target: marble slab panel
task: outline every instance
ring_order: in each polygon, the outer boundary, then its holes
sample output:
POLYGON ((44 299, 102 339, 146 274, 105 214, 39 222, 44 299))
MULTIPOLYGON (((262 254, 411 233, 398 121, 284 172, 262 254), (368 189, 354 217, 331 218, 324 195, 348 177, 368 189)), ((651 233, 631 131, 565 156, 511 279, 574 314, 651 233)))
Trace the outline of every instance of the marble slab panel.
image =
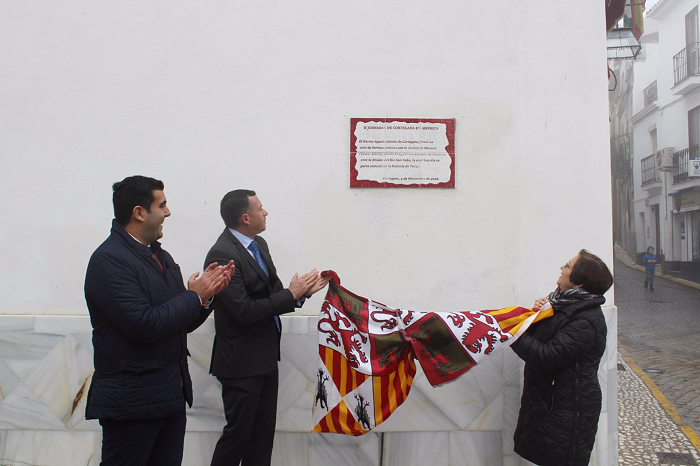
POLYGON ((313 427, 311 410, 313 405, 316 385, 314 380, 310 380, 297 366, 293 364, 283 354, 279 372, 280 388, 278 396, 277 416, 278 430, 290 432, 310 432, 313 427))
POLYGON ((524 364, 523 362, 512 349, 508 348, 503 350, 502 354, 503 362, 503 380, 504 386, 521 386, 524 375, 524 364))
POLYGON ((273 449, 272 464, 282 466, 308 466, 320 464, 316 460, 311 454, 310 446, 312 442, 312 436, 318 434, 278 432, 275 437, 275 444, 273 449))
POLYGON ((289 334, 283 335, 281 342, 281 349, 284 360, 282 366, 291 365, 303 374, 304 377, 316 384, 316 375, 318 368, 318 340, 316 334, 289 334))
POLYGON ((30 332, 34 330, 34 322, 35 316, 31 315, 2 315, 0 319, 0 333, 11 332, 30 332))
POLYGON ((34 332, 41 333, 65 334, 74 333, 91 333, 92 327, 89 318, 86 319, 86 316, 72 315, 46 315, 35 318, 34 332))
POLYGON ((19 377, 11 370, 9 366, 0 359, 0 402, 5 399, 20 382, 19 377))
POLYGON ((301 334, 311 334, 316 335, 316 325, 318 320, 318 316, 284 315, 281 318, 283 329, 283 339, 284 335, 301 334))
POLYGON ((86 399, 90 381, 93 372, 92 353, 83 348, 70 333, 62 339, 41 361, 41 363, 24 378, 24 382, 37 396, 46 407, 69 428, 75 426, 84 416, 86 399))
POLYGON ((307 319, 307 323, 308 333, 311 334, 316 335, 317 331, 318 321, 319 320, 318 315, 316 316, 309 316, 307 319))
MULTIPOLYGON (((273 461, 276 465, 327 465, 430 464, 519 465, 528 463, 512 452, 512 439, 519 409, 523 362, 510 350, 505 349, 454 383, 438 388, 431 387, 419 367, 408 399, 388 420, 373 432, 360 437, 309 433, 318 359, 315 315, 283 316, 285 331, 283 336, 277 430, 273 461)), ((101 435, 98 421, 83 419, 85 397, 79 391, 88 384, 92 366, 92 347, 88 316, 0 316, 0 464, 95 465, 99 463, 101 435), (55 453, 48 460, 40 449, 49 444, 55 453)), ((213 337, 213 317, 204 326, 189 336, 190 370, 194 387, 194 405, 188 412, 184 466, 208 464, 224 423, 219 381, 208 373, 213 337)), ((604 309, 608 323, 608 350, 601 364, 599 373, 605 399, 592 465, 617 465, 616 357, 616 324, 616 308, 604 309)))
POLYGON ((309 449, 310 465, 355 466, 379 466, 381 455, 381 441, 383 433, 371 433, 356 437, 337 434, 308 434, 310 441, 309 449))
POLYGON ((307 433, 311 431, 314 426, 311 408, 314 402, 314 391, 315 387, 309 384, 306 390, 290 403, 283 408, 278 405, 278 415, 276 428, 278 432, 294 432, 307 433))
MULTIPOLYGON (((188 349, 190 353, 190 357, 189 361, 190 365, 196 363, 205 369, 205 373, 208 374, 212 351, 214 338, 214 334, 206 334, 194 333, 189 335, 188 336, 188 349)), ((211 376, 212 380, 217 379, 213 376, 211 376)))
POLYGON ((85 349, 86 349, 91 356, 93 355, 92 335, 90 331, 90 333, 70 333, 75 340, 85 349))
MULTIPOLYGON (((446 431, 459 430, 457 423, 449 416, 426 394, 424 390, 436 390, 427 383, 421 384, 428 387, 424 388, 414 383, 405 402, 397 409, 391 415, 387 420, 375 429, 378 432, 411 432, 446 431)), ((426 379, 419 366, 414 380, 426 379)))
POLYGON ((216 380, 212 380, 203 368, 196 364, 190 364, 190 372, 193 383, 193 396, 194 400, 191 408, 187 408, 187 430, 194 432, 221 432, 225 423, 223 404, 220 385, 216 380))
POLYGON ((0 430, 0 463, 12 466, 38 465, 93 466, 98 466, 101 458, 100 450, 101 446, 101 433, 95 432, 68 432, 45 430, 0 430))
POLYGON ((20 382, 6 398, 0 404, 0 429, 17 430, 67 430, 66 426, 25 384, 20 382))
POLYGON ((514 444, 513 438, 515 430, 517 426, 517 421, 519 412, 522 389, 520 386, 506 386, 504 389, 504 418, 503 441, 503 451, 504 455, 510 455, 514 454, 513 450, 514 444))
POLYGON ((524 460, 519 456, 515 454, 510 454, 512 455, 507 455, 503 457, 503 466, 519 466, 523 465, 525 460, 524 460))
MULTIPOLYGON (((502 395, 503 383, 502 366, 502 351, 487 359, 454 382, 438 387, 431 387, 426 378, 417 378, 414 382, 414 386, 419 387, 426 396, 447 416, 458 426, 460 430, 465 429, 484 413, 494 400, 502 395)), ((480 421, 499 426, 500 430, 503 424, 502 411, 491 411, 487 414, 492 419, 480 421)))
POLYGON ((502 451, 503 435, 502 431, 470 431, 468 432, 449 432, 449 440, 450 464, 468 464, 488 466, 503 466, 503 455, 502 451))
POLYGON ((213 312, 208 319, 199 327, 191 334, 206 334, 213 335, 215 332, 215 326, 213 312))
POLYGON ((504 391, 501 391, 493 400, 490 404, 486 405, 479 415, 467 426, 465 430, 474 431, 479 431, 504 430, 504 420, 505 400, 504 391))
POLYGON ((405 433, 385 433, 384 437, 383 466, 425 465, 438 466, 445 466, 449 465, 449 434, 446 432, 407 432, 405 433))
POLYGON ((607 431, 608 423, 608 417, 601 414, 598 425, 598 430, 596 436, 596 440, 591 454, 590 465, 595 466, 607 465, 608 456, 608 452, 607 450, 609 445, 608 440, 609 440, 607 431))
MULTIPOLYGON (((38 365, 41 361, 64 337, 64 335, 45 334, 16 332, 2 332, 0 335, 0 358, 21 380, 38 365)), ((5 316, 0 316, 1 321, 5 316)))
POLYGON ((182 466, 206 466, 210 465, 215 446, 221 435, 221 432, 193 432, 189 431, 189 418, 188 420, 188 431, 185 437, 185 442, 183 456, 182 466))
MULTIPOLYGON (((101 431, 101 427, 98 420, 88 420, 83 417, 76 425, 71 428, 72 431, 101 431)), ((80 409, 84 414, 84 406, 80 409)))

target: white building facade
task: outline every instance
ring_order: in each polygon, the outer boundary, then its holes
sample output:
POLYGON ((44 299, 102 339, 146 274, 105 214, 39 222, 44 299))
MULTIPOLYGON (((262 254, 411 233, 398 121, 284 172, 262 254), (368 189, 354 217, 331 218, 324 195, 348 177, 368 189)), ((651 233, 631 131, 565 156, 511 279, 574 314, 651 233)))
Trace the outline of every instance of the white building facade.
MULTIPOLYGON (((171 215, 164 224, 163 247, 173 255, 186 277, 201 268, 204 256, 224 227, 218 205, 224 193, 237 188, 255 189, 269 214, 265 236, 284 284, 297 272, 333 269, 353 292, 392 306, 423 311, 442 311, 527 306, 555 289, 560 266, 585 247, 613 266, 604 3, 596 0, 573 12, 571 3, 549 0, 536 3, 391 0, 345 2, 144 1, 29 0, 0 3, 0 239, 0 465, 74 466, 100 464, 101 429, 97 421, 84 419, 85 398, 92 374, 91 329, 83 294, 84 275, 89 256, 108 235, 112 219, 111 184, 136 173, 163 179, 171 215), (454 119, 454 188, 350 188, 351 118, 454 119), (568 17, 566 34, 557 26, 568 17)), ((510 466, 525 464, 512 448, 522 385, 522 363, 508 348, 451 385, 433 389, 419 373, 407 401, 378 429, 360 437, 310 433, 318 357, 316 322, 324 297, 314 295, 299 313, 283 316, 281 384, 273 464, 295 466, 483 465, 510 466)), ((188 338, 195 402, 188 415, 184 465, 207 466, 224 423, 219 384, 208 372, 213 334, 213 318, 188 338)), ((592 465, 617 465, 616 311, 612 289, 607 295, 608 347, 599 372, 604 398, 592 465)))
POLYGON ((635 210, 638 259, 642 256, 648 246, 653 246, 661 258, 663 272, 696 281, 700 281, 700 171, 697 167, 700 162, 700 88, 698 21, 698 2, 687 0, 661 0, 648 14, 644 35, 641 40, 644 55, 634 63, 635 82, 632 119, 634 148, 635 210))

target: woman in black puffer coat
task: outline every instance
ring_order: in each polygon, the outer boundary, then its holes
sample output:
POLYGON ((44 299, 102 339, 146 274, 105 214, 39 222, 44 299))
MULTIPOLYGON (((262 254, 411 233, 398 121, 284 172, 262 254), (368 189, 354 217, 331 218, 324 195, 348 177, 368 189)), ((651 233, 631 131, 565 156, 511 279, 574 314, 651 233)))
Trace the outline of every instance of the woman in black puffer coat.
POLYGON ((553 306, 554 315, 533 325, 511 346, 518 356, 525 361, 523 393, 517 427, 514 436, 514 451, 524 458, 541 466, 583 466, 588 465, 596 434, 602 399, 597 372, 606 344, 607 329, 601 307, 605 300, 602 295, 612 286, 613 278, 607 266, 596 256, 583 250, 562 267, 557 289, 546 298, 537 299, 535 307, 540 308, 548 302, 553 306))

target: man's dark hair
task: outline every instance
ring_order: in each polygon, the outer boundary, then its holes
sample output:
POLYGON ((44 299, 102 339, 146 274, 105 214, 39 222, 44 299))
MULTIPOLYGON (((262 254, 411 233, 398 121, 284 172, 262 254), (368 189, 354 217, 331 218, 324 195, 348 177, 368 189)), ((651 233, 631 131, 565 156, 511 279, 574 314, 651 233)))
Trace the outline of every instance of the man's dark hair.
POLYGON ((220 205, 220 211, 222 219, 227 227, 235 229, 239 224, 241 216, 249 210, 250 206, 249 197, 255 196, 256 194, 254 190, 239 189, 227 193, 223 198, 220 205))
POLYGON ((150 207, 154 199, 153 191, 165 189, 162 181, 153 178, 137 175, 128 177, 121 181, 113 184, 113 203, 115 219, 119 225, 126 226, 130 221, 134 207, 140 206, 150 212, 150 207))
POLYGON ((583 248, 579 253, 579 258, 574 264, 569 280, 576 285, 582 285, 582 288, 589 292, 595 294, 602 295, 613 285, 613 277, 610 271, 604 262, 598 257, 583 248))

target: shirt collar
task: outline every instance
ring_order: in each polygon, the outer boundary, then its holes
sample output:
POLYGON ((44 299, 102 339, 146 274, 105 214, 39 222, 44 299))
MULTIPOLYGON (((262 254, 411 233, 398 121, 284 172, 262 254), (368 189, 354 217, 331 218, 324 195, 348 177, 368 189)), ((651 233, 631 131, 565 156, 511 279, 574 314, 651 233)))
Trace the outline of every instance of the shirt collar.
POLYGON ((145 246, 150 248, 150 245, 145 245, 142 243, 134 236, 129 233, 128 232, 129 236, 130 236, 140 244, 143 246, 145 246))
POLYGON ((162 250, 160 243, 157 240, 149 245, 144 245, 134 237, 130 234, 114 219, 112 221, 112 232, 120 237, 129 245, 133 248, 137 250, 145 251, 149 252, 149 256, 153 252, 158 252, 162 250), (128 239, 130 238, 134 241, 132 242, 128 239))
POLYGON ((248 249, 248 247, 253 240, 249 237, 232 228, 229 228, 229 230, 239 241, 245 249, 248 249))

